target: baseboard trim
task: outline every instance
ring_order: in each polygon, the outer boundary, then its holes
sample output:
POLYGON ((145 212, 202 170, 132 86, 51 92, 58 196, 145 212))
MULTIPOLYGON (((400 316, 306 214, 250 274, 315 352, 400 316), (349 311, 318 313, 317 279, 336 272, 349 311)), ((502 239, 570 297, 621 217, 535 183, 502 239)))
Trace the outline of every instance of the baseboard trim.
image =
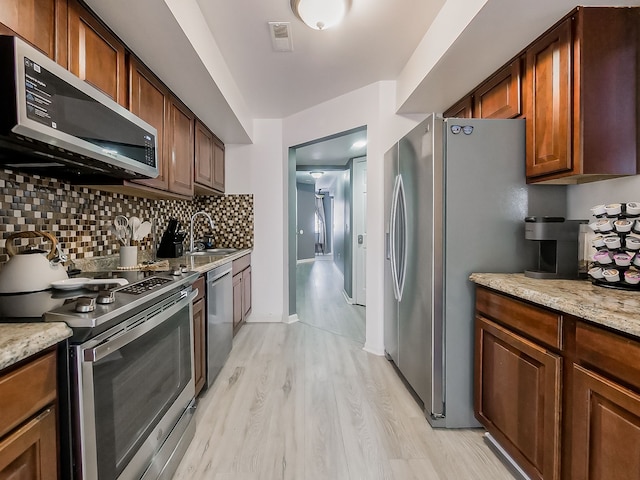
POLYGON ((293 314, 286 317, 284 318, 283 323, 289 324, 293 324, 294 323, 299 322, 299 318, 297 314, 293 314))
POLYGON ((353 305, 355 304, 354 300, 350 297, 348 295, 345 290, 342 290, 342 293, 345 299, 348 304, 353 305))
POLYGON ((315 257, 313 258, 303 259, 299 259, 297 260, 297 264, 308 263, 314 262, 315 261, 315 257))
POLYGON ((246 323, 282 323, 283 321, 281 317, 279 316, 268 314, 263 314, 253 313, 246 319, 246 323))
POLYGON ((365 343, 364 347, 363 345, 363 350, 369 353, 373 354, 377 356, 384 356, 385 352, 383 347, 374 347, 367 343, 365 343))
POLYGON ((504 449, 497 441, 489 432, 485 432, 484 437, 485 441, 503 461, 510 469, 514 475, 519 480, 531 480, 530 478, 521 468, 515 461, 504 449))

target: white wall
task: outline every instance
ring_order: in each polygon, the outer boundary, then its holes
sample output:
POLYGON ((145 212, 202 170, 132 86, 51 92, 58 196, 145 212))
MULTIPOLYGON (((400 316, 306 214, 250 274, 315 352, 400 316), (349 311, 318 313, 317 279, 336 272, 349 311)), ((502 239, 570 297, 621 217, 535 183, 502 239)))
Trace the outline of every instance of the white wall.
POLYGON ((252 257, 253 309, 250 321, 282 321, 288 318, 288 249, 287 228, 288 208, 287 195, 288 185, 287 172, 289 147, 361 126, 366 125, 368 134, 367 205, 368 239, 367 272, 367 331, 365 349, 380 355, 384 354, 383 333, 384 240, 383 201, 384 182, 382 161, 385 151, 425 116, 405 117, 395 115, 395 82, 379 82, 354 91, 282 120, 256 120, 254 124, 254 145, 226 145, 226 187, 228 193, 253 193, 255 214, 255 245, 252 257))
POLYGON ((250 193, 254 195, 254 249, 252 255, 252 313, 249 318, 249 322, 275 321, 280 322, 288 311, 282 302, 284 295, 283 290, 287 284, 283 274, 283 265, 285 261, 282 233, 285 227, 285 218, 282 214, 283 196, 287 190, 284 181, 286 173, 282 143, 282 120, 255 120, 253 124, 253 133, 254 143, 250 145, 225 145, 226 164, 225 189, 228 194, 250 193))
POLYGON ((640 202, 640 175, 607 180, 578 185, 572 185, 568 187, 568 218, 573 219, 592 219, 590 209, 592 206, 600 204, 634 202, 640 202))

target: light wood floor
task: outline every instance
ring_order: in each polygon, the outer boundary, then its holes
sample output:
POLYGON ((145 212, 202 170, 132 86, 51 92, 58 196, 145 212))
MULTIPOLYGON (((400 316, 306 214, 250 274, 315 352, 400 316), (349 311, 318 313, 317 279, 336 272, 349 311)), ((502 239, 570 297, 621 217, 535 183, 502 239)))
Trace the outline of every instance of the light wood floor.
POLYGON ((331 255, 317 256, 314 262, 298 264, 296 270, 296 309, 299 320, 307 324, 347 337, 364 345, 365 337, 365 307, 357 305, 349 305, 343 295, 343 279, 334 263, 331 255))
POLYGON ((175 475, 174 480, 375 480, 514 479, 482 440, 480 430, 449 431, 431 429, 419 408, 387 360, 363 351, 360 344, 340 335, 299 322, 294 324, 245 324, 235 339, 231 355, 215 383, 200 399, 197 411, 197 433, 175 475))

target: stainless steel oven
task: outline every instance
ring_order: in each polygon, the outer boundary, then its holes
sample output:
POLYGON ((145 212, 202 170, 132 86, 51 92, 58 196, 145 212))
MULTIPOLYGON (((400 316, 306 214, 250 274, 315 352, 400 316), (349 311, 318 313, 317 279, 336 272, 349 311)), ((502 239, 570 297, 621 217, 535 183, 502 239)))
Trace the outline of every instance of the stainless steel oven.
POLYGON ((79 479, 114 480, 171 478, 176 466, 171 461, 178 462, 193 436, 194 390, 192 314, 192 301, 197 292, 189 286, 142 305, 136 313, 85 341, 71 346, 71 396, 75 415, 74 430, 75 470, 74 476, 79 479))

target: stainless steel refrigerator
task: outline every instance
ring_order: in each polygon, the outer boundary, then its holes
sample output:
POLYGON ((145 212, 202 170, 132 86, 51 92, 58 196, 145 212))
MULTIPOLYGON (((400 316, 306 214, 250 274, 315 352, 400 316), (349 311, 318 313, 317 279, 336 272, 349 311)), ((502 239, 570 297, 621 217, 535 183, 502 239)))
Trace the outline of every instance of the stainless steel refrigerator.
POLYGON ((473 415, 473 348, 474 288, 468 277, 471 272, 522 272, 532 262, 534 246, 526 244, 523 219, 528 215, 564 215, 566 208, 566 188, 555 186, 526 186, 525 181, 525 120, 444 119, 432 114, 397 143, 385 156, 386 247, 385 278, 385 351, 424 405, 425 416, 433 426, 452 428, 479 426, 473 415))

